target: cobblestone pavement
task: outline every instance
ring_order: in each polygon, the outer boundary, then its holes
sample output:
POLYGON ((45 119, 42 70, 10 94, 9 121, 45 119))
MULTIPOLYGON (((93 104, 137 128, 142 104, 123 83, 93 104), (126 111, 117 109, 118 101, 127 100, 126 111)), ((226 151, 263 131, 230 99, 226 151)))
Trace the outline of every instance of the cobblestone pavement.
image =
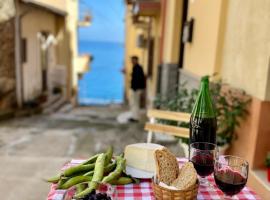
POLYGON ((86 158, 94 153, 102 151, 110 145, 113 145, 116 153, 121 153, 126 145, 132 143, 145 142, 147 134, 143 130, 143 123, 137 123, 121 124, 117 123, 116 118, 118 114, 124 111, 122 107, 84 107, 76 108, 68 113, 57 113, 50 115, 40 115, 24 118, 19 118, 6 121, 0 123, 0 171, 0 187, 1 199, 10 200, 41 200, 45 199, 49 189, 49 184, 45 183, 42 179, 55 174, 63 164, 72 158, 86 158))

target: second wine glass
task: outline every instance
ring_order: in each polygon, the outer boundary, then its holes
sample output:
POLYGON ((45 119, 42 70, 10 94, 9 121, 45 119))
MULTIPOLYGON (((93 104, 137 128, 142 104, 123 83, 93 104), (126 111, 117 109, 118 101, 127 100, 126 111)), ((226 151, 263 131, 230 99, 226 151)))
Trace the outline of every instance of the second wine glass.
POLYGON ((208 187, 211 186, 206 177, 210 175, 214 172, 214 162, 218 155, 218 148, 216 144, 204 142, 196 142, 190 144, 189 153, 189 159, 193 164, 196 170, 198 175, 199 175, 200 185, 208 187))
POLYGON ((225 155, 223 156, 219 156, 215 163, 214 172, 214 176, 216 184, 220 190, 224 193, 224 199, 234 199, 234 195, 238 194, 245 186, 247 182, 248 177, 249 165, 247 161, 242 158, 234 156, 229 155, 225 155))

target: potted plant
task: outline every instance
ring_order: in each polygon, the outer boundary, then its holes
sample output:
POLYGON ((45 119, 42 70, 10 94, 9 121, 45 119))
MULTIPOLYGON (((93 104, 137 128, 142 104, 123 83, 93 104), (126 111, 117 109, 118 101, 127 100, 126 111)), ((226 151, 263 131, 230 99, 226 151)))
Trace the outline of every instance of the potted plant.
MULTIPOLYGON (((229 147, 233 140, 237 138, 236 130, 240 125, 240 121, 244 119, 248 114, 248 106, 251 100, 244 91, 230 89, 223 84, 221 80, 211 84, 211 93, 216 106, 217 121, 218 125, 217 136, 217 143, 219 147, 220 154, 224 154, 229 147)), ((170 97, 166 97, 158 96, 155 102, 155 107, 159 109, 191 113, 194 104, 198 93, 198 89, 188 89, 185 82, 179 86, 178 91, 175 95, 170 95, 170 97)), ((162 123, 184 127, 189 127, 189 123, 179 123, 171 121, 165 120, 161 120, 162 123)), ((180 144, 184 151, 188 153, 188 140, 180 137, 180 144)))
POLYGON ((265 160, 265 164, 267 168, 267 172, 268 182, 270 182, 270 152, 268 152, 268 153, 265 160))
POLYGON ((218 125, 217 136, 217 143, 219 147, 220 154, 224 154, 229 147, 233 140, 237 138, 236 130, 240 125, 241 120, 245 119, 245 117, 249 114, 248 110, 248 106, 251 102, 251 98, 242 90, 231 89, 220 81, 213 84, 211 90, 212 96, 214 100, 216 107, 217 121, 218 125))
MULTIPOLYGON (((154 103, 155 107, 159 109, 173 111, 177 112, 182 112, 191 113, 194 104, 198 93, 198 89, 194 89, 188 90, 186 86, 186 83, 180 85, 177 93, 168 97, 163 97, 159 95, 156 99, 154 103)), ((189 140, 185 138, 176 138, 178 141, 178 143, 183 150, 186 158, 187 156, 188 158, 188 154, 189 146, 188 148, 189 140)), ((175 121, 163 120, 158 120, 162 123, 177 126, 188 128, 189 124, 184 122, 180 123, 179 123, 175 121)))

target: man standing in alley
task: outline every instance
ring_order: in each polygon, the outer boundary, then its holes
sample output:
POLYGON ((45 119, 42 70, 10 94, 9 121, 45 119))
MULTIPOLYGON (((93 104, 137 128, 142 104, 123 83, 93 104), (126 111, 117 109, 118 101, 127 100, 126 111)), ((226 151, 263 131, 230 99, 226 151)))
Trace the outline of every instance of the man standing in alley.
POLYGON ((133 56, 132 55, 131 60, 133 67, 131 77, 131 98, 130 107, 131 105, 132 118, 129 119, 129 121, 134 122, 138 122, 139 118, 140 104, 141 96, 146 86, 145 81, 145 77, 142 66, 139 64, 139 60, 137 56, 133 56))

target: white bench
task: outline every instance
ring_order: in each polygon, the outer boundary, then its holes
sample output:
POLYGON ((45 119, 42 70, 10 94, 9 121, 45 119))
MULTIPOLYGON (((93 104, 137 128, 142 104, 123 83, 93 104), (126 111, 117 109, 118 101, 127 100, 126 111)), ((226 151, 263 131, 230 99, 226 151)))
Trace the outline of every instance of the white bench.
POLYGON ((149 143, 151 142, 153 137, 153 133, 160 133, 168 135, 180 137, 185 138, 189 138, 189 129, 187 128, 180 127, 158 123, 157 119, 166 120, 168 120, 180 122, 187 122, 187 124, 190 120, 190 116, 192 116, 188 113, 176 112, 152 109, 147 111, 147 117, 149 118, 149 122, 146 123, 144 129, 149 132, 148 133, 147 142, 149 143))

